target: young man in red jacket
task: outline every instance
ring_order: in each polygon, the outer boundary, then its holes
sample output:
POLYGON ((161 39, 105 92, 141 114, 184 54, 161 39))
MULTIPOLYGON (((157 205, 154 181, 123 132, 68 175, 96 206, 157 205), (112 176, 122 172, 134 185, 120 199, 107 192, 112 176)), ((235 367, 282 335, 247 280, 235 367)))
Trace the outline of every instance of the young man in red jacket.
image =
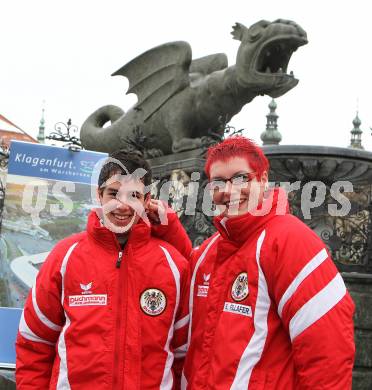
MULTIPOLYGON (((122 151, 113 154, 100 172, 98 194, 102 208, 90 212, 86 231, 63 240, 56 245, 43 265, 27 300, 20 324, 16 347, 17 358, 16 369, 17 390, 70 389, 131 389, 175 389, 181 373, 187 338, 188 312, 188 264, 182 255, 169 244, 151 235, 151 227, 146 224, 145 208, 150 207, 150 194, 144 189, 151 184, 151 171, 146 161, 134 154, 128 154, 122 151)), ((174 220, 181 241, 187 242, 188 238, 180 225, 174 220)))
POLYGON ((354 360, 353 317, 354 305, 336 268, 324 244, 315 233, 297 218, 289 214, 286 196, 280 189, 268 190, 268 176, 269 164, 261 149, 244 137, 236 137, 224 141, 207 152, 206 169, 214 202, 220 210, 220 215, 213 220, 218 231, 193 252, 191 263, 189 350, 187 354, 182 381, 183 388, 194 390, 209 389, 290 390, 321 389, 344 390, 351 389, 352 368, 354 360))

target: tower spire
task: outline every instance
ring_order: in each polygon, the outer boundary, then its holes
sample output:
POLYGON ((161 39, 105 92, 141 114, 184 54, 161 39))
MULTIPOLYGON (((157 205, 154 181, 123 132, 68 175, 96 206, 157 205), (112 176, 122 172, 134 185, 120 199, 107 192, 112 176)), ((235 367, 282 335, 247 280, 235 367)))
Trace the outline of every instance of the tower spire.
POLYGON ((40 143, 45 143, 45 122, 44 115, 45 109, 44 107, 45 101, 43 101, 42 116, 40 120, 39 129, 38 136, 37 134, 37 139, 39 142, 40 143))
POLYGON ((351 144, 350 142, 349 148, 360 149, 364 149, 364 148, 361 143, 362 130, 360 129, 361 121, 358 115, 358 111, 357 110, 356 115, 356 116, 352 122, 354 127, 351 131, 351 144))
POLYGON ((278 145, 283 138, 278 130, 278 126, 277 121, 279 116, 276 113, 277 104, 273 98, 268 106, 270 111, 266 116, 267 120, 266 129, 261 135, 261 140, 263 141, 263 145, 278 145))

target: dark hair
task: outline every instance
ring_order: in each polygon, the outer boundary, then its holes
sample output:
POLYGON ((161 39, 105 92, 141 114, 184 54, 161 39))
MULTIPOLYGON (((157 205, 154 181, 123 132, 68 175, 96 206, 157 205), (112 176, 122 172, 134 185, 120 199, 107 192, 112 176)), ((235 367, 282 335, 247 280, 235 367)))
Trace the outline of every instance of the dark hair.
POLYGON ((209 179, 210 176, 210 168, 213 162, 220 160, 225 162, 234 157, 240 157, 245 159, 253 170, 258 173, 257 174, 259 180, 265 170, 268 174, 269 167, 269 163, 261 148, 248 138, 241 136, 234 136, 226 139, 220 143, 209 148, 207 154, 205 166, 205 170, 209 179))
POLYGON ((139 168, 143 168, 146 172, 143 178, 144 185, 147 186, 151 184, 152 178, 152 174, 151 169, 147 161, 138 154, 134 152, 129 152, 126 150, 118 150, 118 151, 111 153, 108 158, 105 162, 101 170, 99 175, 98 182, 99 191, 103 190, 103 186, 108 179, 115 174, 119 173, 124 175, 131 174, 139 168), (118 160, 119 163, 111 160, 113 159, 118 160))

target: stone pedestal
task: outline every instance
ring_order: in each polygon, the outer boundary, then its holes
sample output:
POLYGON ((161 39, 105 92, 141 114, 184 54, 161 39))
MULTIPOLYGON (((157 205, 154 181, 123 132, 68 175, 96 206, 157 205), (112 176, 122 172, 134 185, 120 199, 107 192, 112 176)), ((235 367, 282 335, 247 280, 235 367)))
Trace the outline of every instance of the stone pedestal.
POLYGON ((342 275, 349 291, 355 303, 355 314, 354 318, 355 332, 356 354, 353 376, 353 390, 367 390, 372 389, 372 275, 368 274, 350 273, 343 273, 342 275))

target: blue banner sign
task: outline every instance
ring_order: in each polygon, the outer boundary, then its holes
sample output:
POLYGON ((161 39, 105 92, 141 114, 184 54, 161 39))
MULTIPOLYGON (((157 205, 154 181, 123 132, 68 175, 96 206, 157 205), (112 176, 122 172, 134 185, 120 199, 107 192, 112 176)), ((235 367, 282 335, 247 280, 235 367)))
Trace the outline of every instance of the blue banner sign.
POLYGON ((18 330, 19 321, 22 313, 22 309, 14 308, 10 308, 0 307, 0 368, 15 368, 16 359, 15 352, 15 343, 18 330))
POLYGON ((94 166, 100 160, 106 157, 108 154, 82 150, 77 152, 64 148, 39 144, 16 141, 11 141, 10 154, 8 166, 8 174, 28 176, 56 180, 77 182, 81 183, 90 184, 94 166))

